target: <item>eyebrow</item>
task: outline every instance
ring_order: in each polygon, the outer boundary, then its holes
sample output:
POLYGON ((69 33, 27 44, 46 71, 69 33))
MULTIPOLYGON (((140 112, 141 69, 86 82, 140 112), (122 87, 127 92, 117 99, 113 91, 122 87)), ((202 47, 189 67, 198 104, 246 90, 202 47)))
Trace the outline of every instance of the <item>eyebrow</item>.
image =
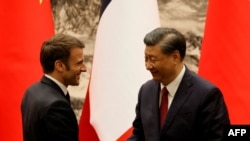
POLYGON ((85 62, 84 61, 84 59, 82 59, 75 64, 78 64, 85 62))

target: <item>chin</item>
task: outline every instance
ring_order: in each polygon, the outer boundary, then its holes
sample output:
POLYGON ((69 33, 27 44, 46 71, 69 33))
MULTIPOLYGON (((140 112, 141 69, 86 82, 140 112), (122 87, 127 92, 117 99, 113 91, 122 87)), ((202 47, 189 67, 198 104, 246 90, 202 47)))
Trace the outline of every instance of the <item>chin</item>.
POLYGON ((161 82, 161 79, 154 77, 153 76, 153 80, 160 82, 161 82))
POLYGON ((78 86, 79 84, 79 82, 77 83, 70 84, 73 86, 78 86))
POLYGON ((161 77, 160 76, 156 74, 152 74, 152 78, 155 80, 160 80, 161 77))

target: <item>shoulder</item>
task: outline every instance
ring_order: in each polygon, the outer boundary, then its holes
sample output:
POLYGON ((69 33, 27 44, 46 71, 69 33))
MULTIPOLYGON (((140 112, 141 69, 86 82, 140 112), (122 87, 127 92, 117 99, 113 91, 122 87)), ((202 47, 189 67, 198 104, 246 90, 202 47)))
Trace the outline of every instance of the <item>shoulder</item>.
POLYGON ((215 97, 219 99, 223 97, 223 95, 220 89, 215 84, 199 75, 195 73, 188 70, 187 71, 183 78, 184 83, 189 83, 190 87, 192 91, 195 95, 195 96, 200 98, 201 99, 211 99, 211 97, 215 97))
POLYGON ((147 81, 141 86, 149 87, 154 86, 160 84, 160 83, 152 79, 147 81))
POLYGON ((152 79, 150 80, 149 80, 142 84, 141 89, 143 88, 144 89, 151 89, 157 87, 161 86, 160 85, 160 83, 152 79))
POLYGON ((141 85, 139 92, 139 96, 140 98, 143 94, 144 97, 151 97, 153 95, 157 94, 159 92, 160 88, 160 83, 152 79, 145 82, 145 83, 141 85))
POLYGON ((23 100, 30 104, 32 104, 36 105, 40 107, 48 107, 54 103, 60 101, 67 104, 68 103, 66 99, 63 96, 60 91, 51 86, 44 83, 38 82, 29 87, 25 93, 23 100))
POLYGON ((218 89, 218 88, 215 84, 199 75, 187 69, 184 75, 183 80, 183 81, 188 82, 189 82, 193 85, 195 86, 193 87, 202 88, 203 90, 206 89, 204 90, 213 89, 218 89))

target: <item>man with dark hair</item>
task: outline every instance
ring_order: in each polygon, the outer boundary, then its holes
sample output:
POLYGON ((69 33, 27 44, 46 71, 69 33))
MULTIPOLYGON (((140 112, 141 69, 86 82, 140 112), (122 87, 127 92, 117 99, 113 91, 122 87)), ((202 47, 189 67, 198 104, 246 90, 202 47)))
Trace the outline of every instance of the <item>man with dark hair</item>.
POLYGON ((183 61, 185 56, 186 48, 186 41, 184 36, 178 31, 172 28, 160 28, 155 29, 147 34, 144 39, 145 47, 145 62, 146 68, 152 75, 153 79, 148 81, 142 85, 139 91, 138 102, 136 108, 136 116, 132 126, 134 127, 132 136, 127 141, 208 141, 219 141, 223 140, 224 127, 230 123, 227 108, 222 93, 216 86, 192 72, 185 66, 183 61))
POLYGON ((25 93, 22 100, 21 106, 23 129, 23 135, 24 141, 78 141, 78 125, 76 117, 74 112, 72 108, 71 108, 69 95, 67 90, 67 86, 71 85, 75 86, 79 84, 81 72, 86 72, 86 67, 84 63, 84 56, 83 52, 84 44, 76 38, 69 35, 57 34, 48 40, 43 43, 40 53, 40 62, 42 66, 44 74, 40 82, 35 83, 28 88, 25 93))

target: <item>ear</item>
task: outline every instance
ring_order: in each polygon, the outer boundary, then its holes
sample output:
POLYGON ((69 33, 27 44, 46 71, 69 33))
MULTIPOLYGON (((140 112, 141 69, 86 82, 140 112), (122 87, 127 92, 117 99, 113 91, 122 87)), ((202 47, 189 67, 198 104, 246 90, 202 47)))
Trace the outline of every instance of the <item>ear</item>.
POLYGON ((65 66, 61 60, 56 60, 54 64, 55 66, 54 65, 55 69, 56 70, 60 72, 63 72, 65 70, 65 66))
POLYGON ((178 60, 178 62, 182 60, 181 59, 180 52, 177 50, 175 50, 172 54, 173 59, 176 63, 178 60))

